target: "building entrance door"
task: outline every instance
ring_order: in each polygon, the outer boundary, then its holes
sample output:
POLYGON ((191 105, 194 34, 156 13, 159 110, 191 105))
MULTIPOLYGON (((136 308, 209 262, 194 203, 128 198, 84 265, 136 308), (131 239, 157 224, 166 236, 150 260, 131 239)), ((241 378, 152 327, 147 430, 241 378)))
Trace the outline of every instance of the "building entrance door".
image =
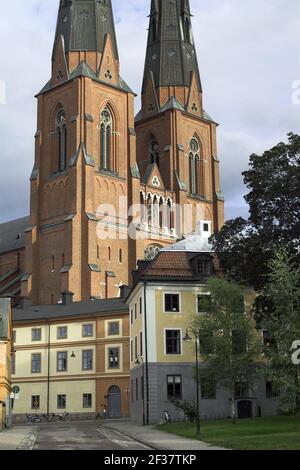
POLYGON ((118 386, 111 386, 108 392, 108 417, 111 418, 121 418, 122 415, 121 410, 121 392, 118 386))
POLYGON ((239 401, 237 405, 238 417, 239 419, 248 418, 253 418, 252 403, 250 400, 241 400, 243 401, 239 401))

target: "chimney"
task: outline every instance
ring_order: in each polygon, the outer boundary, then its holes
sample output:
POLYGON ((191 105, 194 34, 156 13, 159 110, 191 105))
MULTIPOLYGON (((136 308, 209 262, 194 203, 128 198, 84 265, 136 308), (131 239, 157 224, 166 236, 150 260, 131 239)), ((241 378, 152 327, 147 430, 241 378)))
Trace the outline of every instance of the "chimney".
POLYGON ((74 293, 73 293, 69 291, 63 291, 62 294, 62 305, 66 306, 67 305, 71 305, 73 303, 73 299, 74 293))
POLYGON ((128 296, 131 290, 131 288, 130 287, 126 285, 122 285, 121 287, 120 285, 120 298, 123 300, 125 300, 128 296))
POLYGON ((210 221, 200 221, 198 225, 198 234, 203 238, 209 239, 211 237, 212 233, 212 222, 210 221))
POLYGON ((20 304, 19 304, 21 309, 24 309, 30 307, 32 305, 31 302, 30 298, 23 296, 21 297, 20 298, 20 304))

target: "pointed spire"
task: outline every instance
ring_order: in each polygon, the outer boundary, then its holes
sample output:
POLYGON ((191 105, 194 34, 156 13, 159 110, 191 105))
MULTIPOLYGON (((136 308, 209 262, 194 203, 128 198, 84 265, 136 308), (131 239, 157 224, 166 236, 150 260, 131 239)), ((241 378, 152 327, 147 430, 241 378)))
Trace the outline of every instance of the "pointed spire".
POLYGON ((64 47, 65 53, 81 51, 93 51, 103 53, 105 47, 106 37, 109 34, 111 38, 114 57, 118 61, 118 53, 113 14, 111 0, 60 0, 59 10, 57 24, 53 54, 53 58, 60 37, 63 37, 64 47))
POLYGON ((195 75, 197 84, 198 92, 202 92, 201 82, 192 30, 190 6, 189 0, 152 0, 149 27, 148 41, 143 86, 143 94, 147 92, 147 87, 150 80, 154 81, 155 90, 161 87, 191 87, 192 75, 195 75))

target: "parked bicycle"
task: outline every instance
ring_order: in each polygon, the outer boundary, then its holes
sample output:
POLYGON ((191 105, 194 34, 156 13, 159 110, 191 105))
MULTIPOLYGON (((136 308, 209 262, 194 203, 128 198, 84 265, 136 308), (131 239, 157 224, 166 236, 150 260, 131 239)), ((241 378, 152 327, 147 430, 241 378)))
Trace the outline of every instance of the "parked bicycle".
POLYGON ((163 412, 163 423, 165 424, 169 424, 171 421, 171 417, 170 413, 166 410, 164 411, 163 412))
POLYGON ((59 422, 66 422, 70 421, 70 417, 69 413, 66 413, 58 415, 58 418, 59 422))
POLYGON ((26 420, 27 424, 36 424, 41 422, 41 421, 38 415, 32 415, 26 414, 26 420))
POLYGON ((43 419, 47 422, 52 422, 56 421, 56 415, 53 413, 48 415, 44 414, 43 415, 43 419))

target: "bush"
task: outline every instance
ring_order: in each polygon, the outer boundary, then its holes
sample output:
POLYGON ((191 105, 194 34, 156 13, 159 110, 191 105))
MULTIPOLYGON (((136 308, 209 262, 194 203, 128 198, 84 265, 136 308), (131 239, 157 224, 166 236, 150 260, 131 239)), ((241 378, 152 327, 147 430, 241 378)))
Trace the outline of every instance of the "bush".
POLYGON ((183 412, 186 419, 187 418, 191 423, 195 422, 195 420, 197 416, 197 407, 195 402, 194 401, 190 401, 184 400, 185 401, 172 400, 172 404, 179 410, 183 412))

